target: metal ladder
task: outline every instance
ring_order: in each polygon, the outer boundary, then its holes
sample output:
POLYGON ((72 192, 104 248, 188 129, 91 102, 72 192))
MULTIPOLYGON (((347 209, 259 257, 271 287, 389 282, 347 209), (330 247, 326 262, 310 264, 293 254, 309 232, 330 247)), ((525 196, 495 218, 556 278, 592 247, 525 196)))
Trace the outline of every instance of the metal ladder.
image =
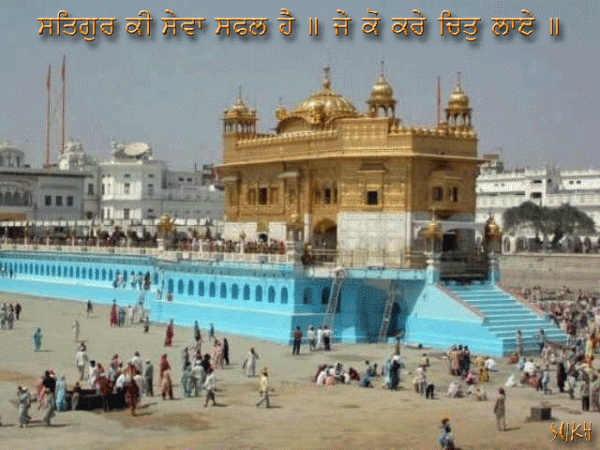
POLYGON ((378 342, 383 342, 387 336, 387 332, 388 333, 393 306, 396 302, 397 298, 397 290, 396 281, 391 281, 384 309, 381 326, 378 339, 378 342))
POLYGON ((342 267, 338 269, 336 269, 334 278, 332 283, 332 287, 330 295, 325 314, 324 320, 322 324, 323 328, 328 327, 332 332, 332 326, 336 311, 338 306, 341 289, 342 284, 345 277, 345 271, 342 267))

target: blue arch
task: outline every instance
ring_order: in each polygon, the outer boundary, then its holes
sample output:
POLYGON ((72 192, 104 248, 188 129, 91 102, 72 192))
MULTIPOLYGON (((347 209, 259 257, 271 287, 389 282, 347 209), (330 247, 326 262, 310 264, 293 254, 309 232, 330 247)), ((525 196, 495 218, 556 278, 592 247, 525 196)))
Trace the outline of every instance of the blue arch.
POLYGON ((256 286, 255 293, 255 300, 258 302, 262 302, 262 288, 259 284, 259 286, 256 286))

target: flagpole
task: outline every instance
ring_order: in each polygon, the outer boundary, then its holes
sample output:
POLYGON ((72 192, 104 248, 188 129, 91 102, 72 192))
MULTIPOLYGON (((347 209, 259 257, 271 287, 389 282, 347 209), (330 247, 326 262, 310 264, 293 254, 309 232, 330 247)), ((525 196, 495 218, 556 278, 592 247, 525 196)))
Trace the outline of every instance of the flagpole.
POLYGON ((437 78, 436 89, 436 127, 439 126, 440 122, 441 102, 441 83, 439 75, 437 78))
POLYGON ((62 67, 61 67, 62 101, 62 108, 61 131, 61 141, 60 154, 64 153, 65 149, 65 85, 66 63, 66 57, 67 56, 63 55, 62 67))
POLYGON ((45 166, 46 170, 49 166, 50 154, 50 102, 51 104, 50 95, 50 87, 51 67, 49 63, 48 68, 48 72, 46 80, 47 99, 46 116, 46 139, 45 166))

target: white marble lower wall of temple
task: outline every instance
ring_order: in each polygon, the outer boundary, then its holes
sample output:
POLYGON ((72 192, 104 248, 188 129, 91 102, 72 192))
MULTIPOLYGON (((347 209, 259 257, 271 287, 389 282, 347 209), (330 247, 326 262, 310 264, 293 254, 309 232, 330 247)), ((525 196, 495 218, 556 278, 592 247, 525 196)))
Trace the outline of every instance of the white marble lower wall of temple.
POLYGON ((337 233, 337 240, 338 248, 348 250, 367 250, 393 252, 398 252, 406 249, 407 236, 410 236, 410 228, 408 224, 410 220, 410 213, 366 212, 345 212, 338 214, 337 233))

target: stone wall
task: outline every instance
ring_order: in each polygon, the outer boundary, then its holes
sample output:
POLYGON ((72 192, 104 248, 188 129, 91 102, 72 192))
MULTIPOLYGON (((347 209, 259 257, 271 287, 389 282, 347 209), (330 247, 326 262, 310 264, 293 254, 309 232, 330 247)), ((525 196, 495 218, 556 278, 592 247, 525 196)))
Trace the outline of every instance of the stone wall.
POLYGON ((572 289, 584 289, 592 291, 600 291, 600 255, 567 254, 539 254, 524 254, 504 255, 500 256, 500 264, 501 283, 507 286, 520 288, 531 287, 539 285, 543 288, 560 288, 565 285, 572 289))

